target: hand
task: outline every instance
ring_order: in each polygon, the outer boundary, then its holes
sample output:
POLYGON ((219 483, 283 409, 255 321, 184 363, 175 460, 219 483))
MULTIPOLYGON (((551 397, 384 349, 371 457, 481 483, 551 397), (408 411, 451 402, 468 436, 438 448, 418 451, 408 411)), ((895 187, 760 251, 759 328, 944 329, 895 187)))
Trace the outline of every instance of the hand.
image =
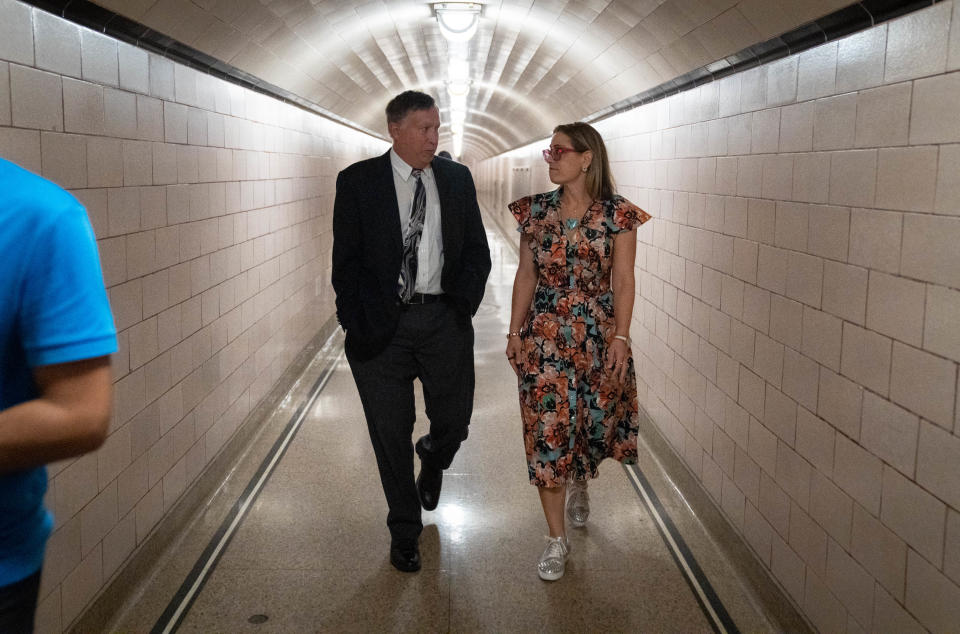
POLYGON ((509 336, 506 348, 506 355, 507 359, 517 376, 520 377, 520 371, 518 364, 521 354, 522 344, 520 336, 509 336))
POLYGON ((621 339, 612 339, 612 342, 608 345, 605 366, 607 370, 612 370, 614 375, 618 382, 622 384, 626 379, 628 368, 629 355, 630 353, 626 342, 621 339))

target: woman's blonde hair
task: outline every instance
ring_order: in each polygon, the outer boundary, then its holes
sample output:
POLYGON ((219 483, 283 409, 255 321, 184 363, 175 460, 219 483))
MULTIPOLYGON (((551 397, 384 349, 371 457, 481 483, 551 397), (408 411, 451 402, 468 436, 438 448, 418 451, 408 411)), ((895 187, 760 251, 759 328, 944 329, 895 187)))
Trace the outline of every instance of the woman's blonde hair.
POLYGON ((586 172, 586 187, 589 194, 595 199, 611 199, 615 194, 615 189, 604 142, 599 133, 589 124, 581 122, 568 123, 555 126, 553 133, 562 133, 569 137, 574 150, 578 152, 592 151, 593 158, 586 172))

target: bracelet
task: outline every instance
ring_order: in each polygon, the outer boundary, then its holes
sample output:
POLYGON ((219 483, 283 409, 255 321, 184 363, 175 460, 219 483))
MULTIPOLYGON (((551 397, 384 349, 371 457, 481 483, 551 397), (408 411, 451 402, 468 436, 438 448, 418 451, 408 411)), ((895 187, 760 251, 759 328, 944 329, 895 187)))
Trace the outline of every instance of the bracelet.
POLYGON ((614 339, 618 339, 624 341, 628 346, 632 345, 629 337, 627 336, 617 334, 613 336, 614 339))
POLYGON ((516 331, 509 332, 506 334, 506 338, 509 339, 516 336, 518 337, 522 335, 522 330, 518 330, 516 331))

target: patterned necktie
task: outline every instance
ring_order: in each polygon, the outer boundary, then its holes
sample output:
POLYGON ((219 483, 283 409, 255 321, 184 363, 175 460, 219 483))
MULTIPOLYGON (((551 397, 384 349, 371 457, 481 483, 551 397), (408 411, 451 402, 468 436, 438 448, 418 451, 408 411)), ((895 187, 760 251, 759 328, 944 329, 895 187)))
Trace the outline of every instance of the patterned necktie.
POLYGON ((409 302, 415 291, 418 263, 418 250, 424 224, 426 205, 426 199, 425 188, 421 178, 422 170, 413 168, 411 175, 417 179, 410 213, 410 217, 403 243, 403 253, 401 271, 401 282, 400 297, 403 302, 409 302))

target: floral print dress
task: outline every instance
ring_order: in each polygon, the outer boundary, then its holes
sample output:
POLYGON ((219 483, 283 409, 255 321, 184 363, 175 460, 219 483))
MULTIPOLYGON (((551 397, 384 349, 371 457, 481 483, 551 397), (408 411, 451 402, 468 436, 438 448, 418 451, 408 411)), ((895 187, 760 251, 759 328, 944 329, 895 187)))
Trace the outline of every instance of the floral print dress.
POLYGON ((638 406, 635 370, 632 355, 628 360, 628 375, 623 385, 618 383, 612 370, 604 368, 607 346, 615 333, 611 272, 614 236, 622 231, 628 231, 650 219, 650 215, 620 196, 595 202, 567 237, 559 211, 562 189, 523 198, 508 205, 519 224, 518 230, 528 237, 539 278, 522 337, 519 388, 525 447, 531 484, 543 487, 559 487, 570 481, 596 478, 599 462, 608 457, 631 464, 637 457, 638 406))

